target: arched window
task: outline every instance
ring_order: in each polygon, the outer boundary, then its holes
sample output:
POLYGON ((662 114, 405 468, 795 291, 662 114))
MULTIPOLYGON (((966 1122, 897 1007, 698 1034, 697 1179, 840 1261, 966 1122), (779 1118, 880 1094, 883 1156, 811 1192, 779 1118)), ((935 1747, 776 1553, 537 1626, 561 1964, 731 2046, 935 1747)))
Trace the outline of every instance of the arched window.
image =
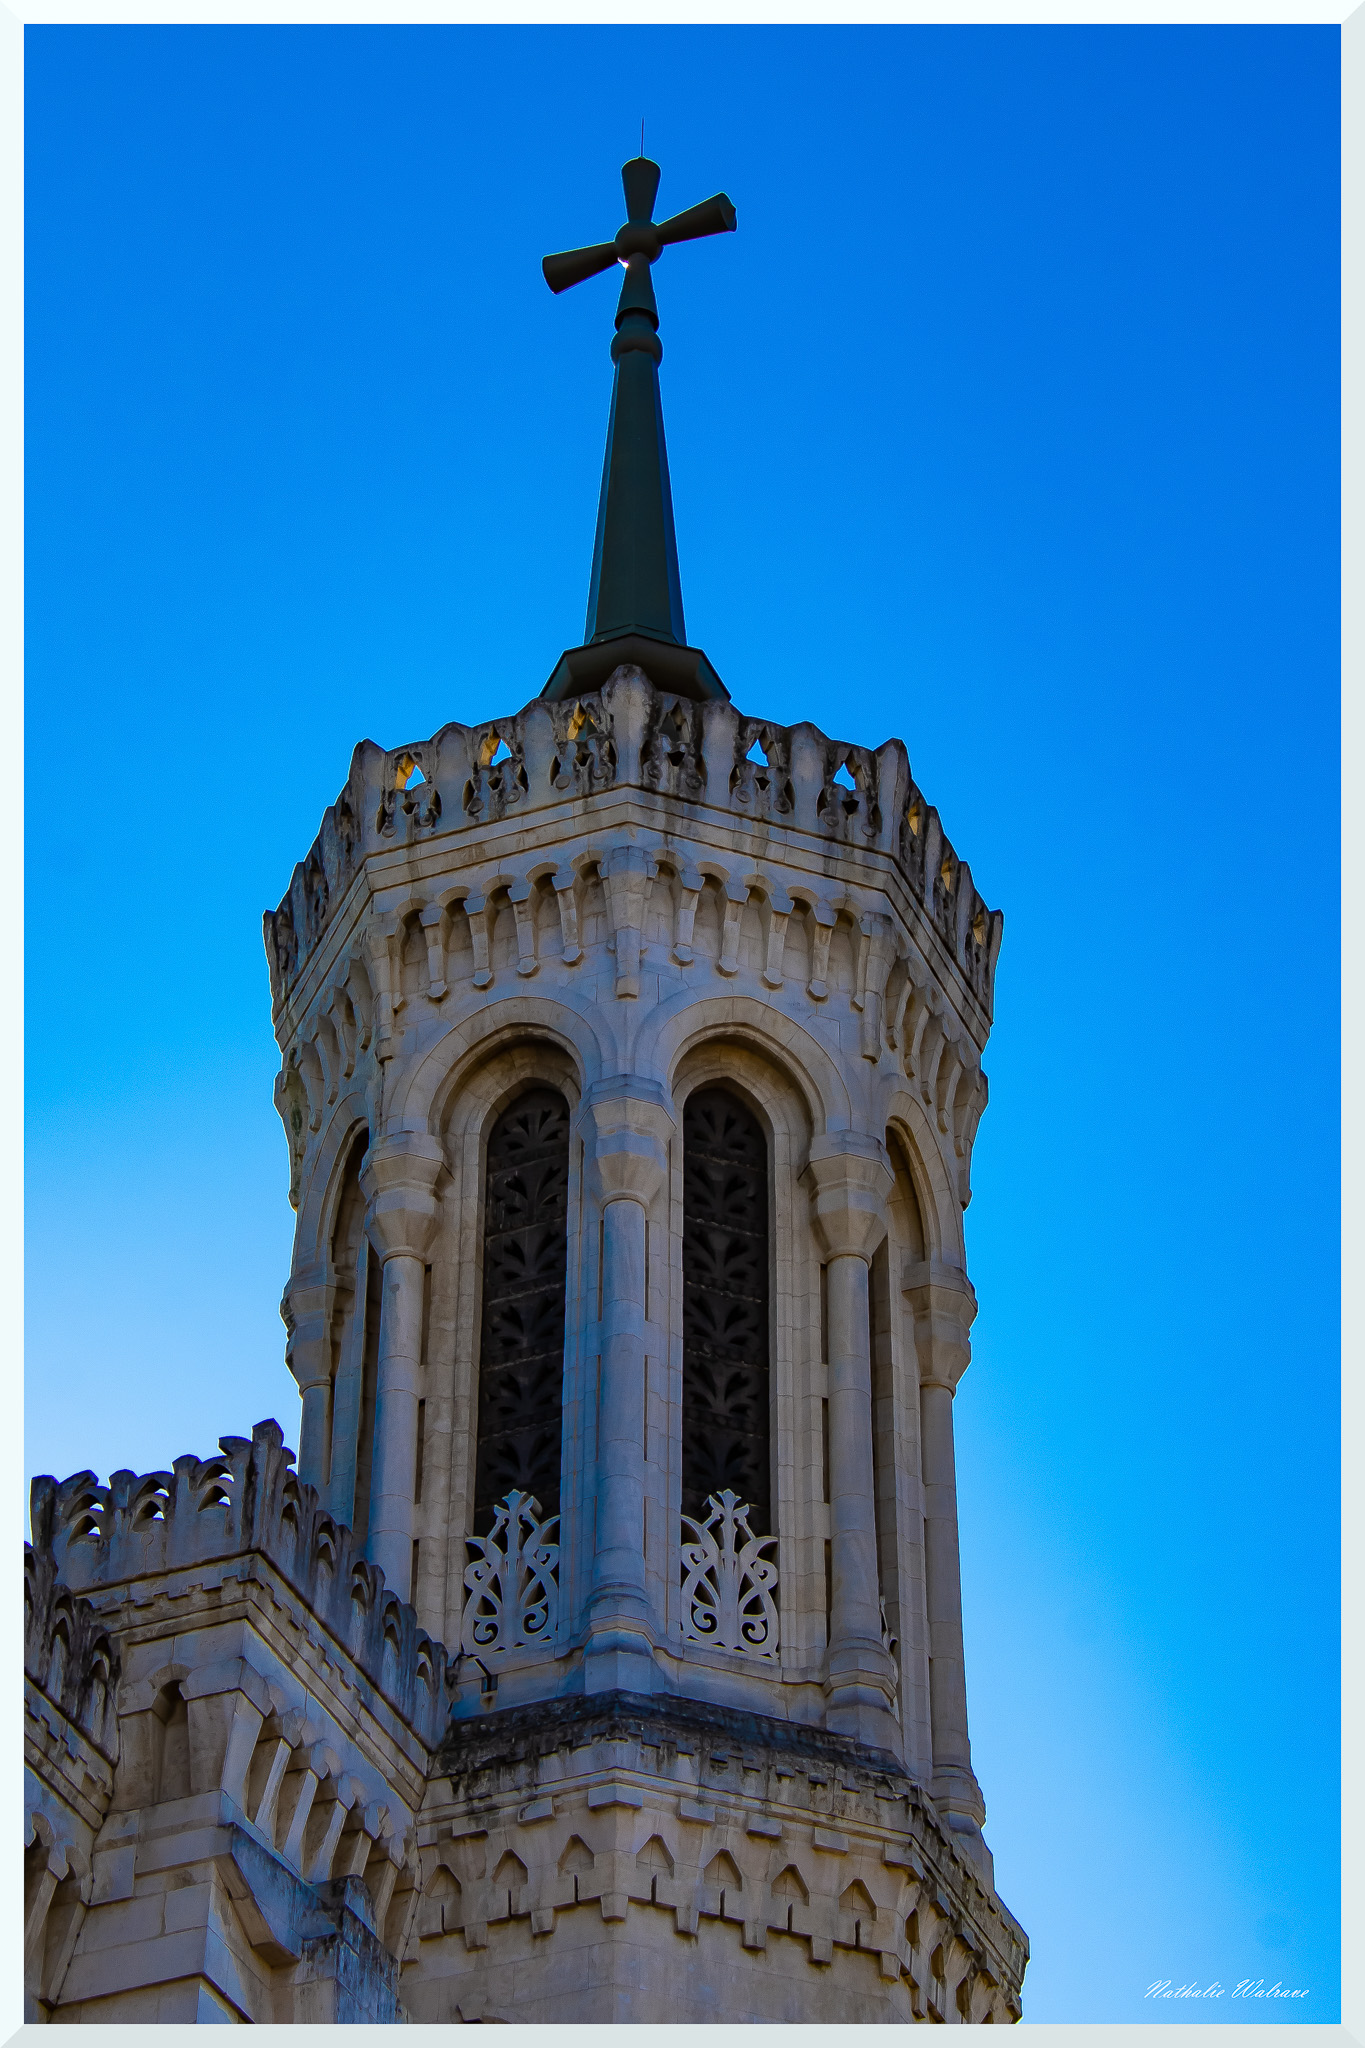
POLYGON ((569 1145, 569 1111, 561 1093, 539 1085, 518 1096, 496 1121, 488 1138, 485 1185, 483 1288, 473 1532, 481 1536, 491 1529, 496 1505, 513 1489, 535 1496, 545 1517, 559 1513, 560 1489, 569 1145))
POLYGON ((769 1206, 767 1141, 757 1118, 728 1089, 713 1086, 693 1090, 684 1107, 682 1510, 692 1518, 703 1518, 707 1497, 728 1488, 750 1507, 749 1524, 756 1535, 772 1531, 769 1402, 769 1206))
POLYGON ((331 1244, 335 1292, 330 1338, 333 1391, 329 1456, 325 1476, 329 1509, 363 1541, 367 1535, 375 1411, 382 1274, 382 1262, 368 1245, 364 1225, 366 1203, 359 1178, 370 1137, 364 1128, 354 1138, 343 1174, 331 1244))

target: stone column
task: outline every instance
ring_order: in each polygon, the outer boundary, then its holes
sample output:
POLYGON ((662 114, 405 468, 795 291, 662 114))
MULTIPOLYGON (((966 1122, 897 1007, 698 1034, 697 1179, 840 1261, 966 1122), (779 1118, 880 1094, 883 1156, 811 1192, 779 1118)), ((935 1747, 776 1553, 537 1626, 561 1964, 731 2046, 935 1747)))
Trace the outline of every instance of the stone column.
POLYGON ((922 1474, 924 1491, 925 1564, 933 1766, 931 1796, 976 1861, 990 1861, 981 1834, 986 1808, 971 1763, 966 1704, 952 1402, 955 1388, 970 1359, 969 1331, 978 1305, 966 1272, 934 1262, 907 1262, 902 1287, 914 1311, 920 1385, 922 1474))
POLYGON ((329 1477, 333 1389, 331 1365, 330 1325, 335 1293, 335 1277, 327 1260, 295 1269, 285 1290, 280 1312, 287 1328, 286 1363, 299 1386, 302 1400, 298 1465, 299 1478, 323 1491, 329 1477))
POLYGON ((832 1599, 826 1682, 828 1727, 879 1747, 900 1750, 899 1730, 891 1706, 895 1691, 895 1664, 883 1642, 877 1554, 869 1310, 869 1265, 886 1231, 886 1205, 895 1183, 882 1143, 855 1133, 836 1133, 815 1139, 804 1177, 810 1192, 813 1225, 827 1261, 829 1462, 832 1599))
POLYGON ((598 1330, 597 1454, 594 1493, 596 1528, 585 1653, 585 1687, 590 1693, 616 1688, 645 1692, 654 1689, 656 1625, 646 1590, 645 1563, 646 1235, 648 1208, 665 1184, 673 1119, 658 1085, 624 1075, 600 1082, 590 1090, 585 1105, 592 1134, 592 1167, 602 1214, 601 1311, 598 1330))
POLYGON ((367 1200, 366 1227, 370 1242, 384 1263, 366 1556, 383 1570, 387 1584, 405 1601, 411 1598, 411 1566, 425 1261, 441 1212, 436 1186, 445 1166, 441 1142, 424 1131, 386 1136, 370 1147, 360 1179, 367 1200))

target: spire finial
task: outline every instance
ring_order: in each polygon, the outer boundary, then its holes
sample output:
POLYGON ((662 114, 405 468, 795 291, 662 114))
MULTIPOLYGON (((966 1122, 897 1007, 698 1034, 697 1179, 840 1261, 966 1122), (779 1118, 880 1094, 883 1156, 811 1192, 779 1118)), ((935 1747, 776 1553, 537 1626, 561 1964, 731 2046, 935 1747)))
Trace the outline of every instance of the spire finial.
MULTIPOLYGON (((621 168, 628 217, 611 242, 545 257, 541 269, 556 294, 619 263, 625 267, 610 353, 616 366, 583 649, 573 655, 612 645, 621 660, 638 658, 615 644, 638 638, 654 646, 652 661, 661 685, 689 695, 725 695, 723 687, 700 651, 687 649, 658 373, 662 355, 651 269, 665 246, 736 229, 735 209, 724 193, 657 224, 652 217, 661 168, 643 155, 643 120, 640 155, 621 168), (660 651, 671 647, 692 657, 682 664, 660 651)), ((565 656, 544 693, 558 696, 584 686, 581 675, 600 665, 565 656)))

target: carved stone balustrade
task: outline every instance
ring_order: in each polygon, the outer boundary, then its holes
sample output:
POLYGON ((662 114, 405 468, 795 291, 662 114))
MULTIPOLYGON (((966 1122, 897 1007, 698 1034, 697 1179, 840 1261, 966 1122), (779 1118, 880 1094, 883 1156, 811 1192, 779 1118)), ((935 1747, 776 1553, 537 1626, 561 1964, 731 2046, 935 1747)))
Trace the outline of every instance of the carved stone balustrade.
POLYGON ((434 846, 471 865, 483 859, 491 831, 508 824, 562 838, 565 805, 604 794, 645 799, 645 814, 707 838, 727 819, 770 849, 855 852, 896 870, 987 1021, 1003 920, 984 903, 911 775, 904 746, 894 739, 874 750, 831 739, 808 722, 788 728, 742 715, 727 701, 696 703, 655 690, 639 669, 621 668, 600 691, 557 705, 536 699, 513 716, 473 727, 449 723, 430 739, 386 750, 367 740, 355 748, 349 777, 277 909, 265 914, 264 931, 276 1010, 284 1005, 368 862, 402 849, 425 862, 434 846))

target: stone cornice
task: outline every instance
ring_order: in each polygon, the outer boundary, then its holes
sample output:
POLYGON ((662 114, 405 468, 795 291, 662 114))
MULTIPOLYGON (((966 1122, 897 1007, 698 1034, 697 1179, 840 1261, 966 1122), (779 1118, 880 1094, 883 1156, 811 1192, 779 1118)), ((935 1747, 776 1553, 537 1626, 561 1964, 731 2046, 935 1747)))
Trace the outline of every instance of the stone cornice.
POLYGON ((620 669, 600 691, 558 706, 537 699, 517 714, 476 727, 448 725, 429 740, 386 751, 366 740, 354 752, 350 776, 277 910, 266 913, 264 927, 276 1011, 298 1015, 299 976, 346 908, 356 879, 374 863, 416 883, 434 850, 442 872, 485 862, 494 846, 508 857, 528 849, 527 828, 545 844, 616 822, 622 794, 641 800, 643 817, 671 836, 713 847, 729 830, 736 851, 830 877, 881 874, 908 923, 922 924, 987 1029, 1002 919, 983 902, 910 774, 905 748, 895 739, 873 751, 830 740, 810 724, 784 727, 743 715, 726 703, 692 704, 655 690, 639 670, 620 669))

